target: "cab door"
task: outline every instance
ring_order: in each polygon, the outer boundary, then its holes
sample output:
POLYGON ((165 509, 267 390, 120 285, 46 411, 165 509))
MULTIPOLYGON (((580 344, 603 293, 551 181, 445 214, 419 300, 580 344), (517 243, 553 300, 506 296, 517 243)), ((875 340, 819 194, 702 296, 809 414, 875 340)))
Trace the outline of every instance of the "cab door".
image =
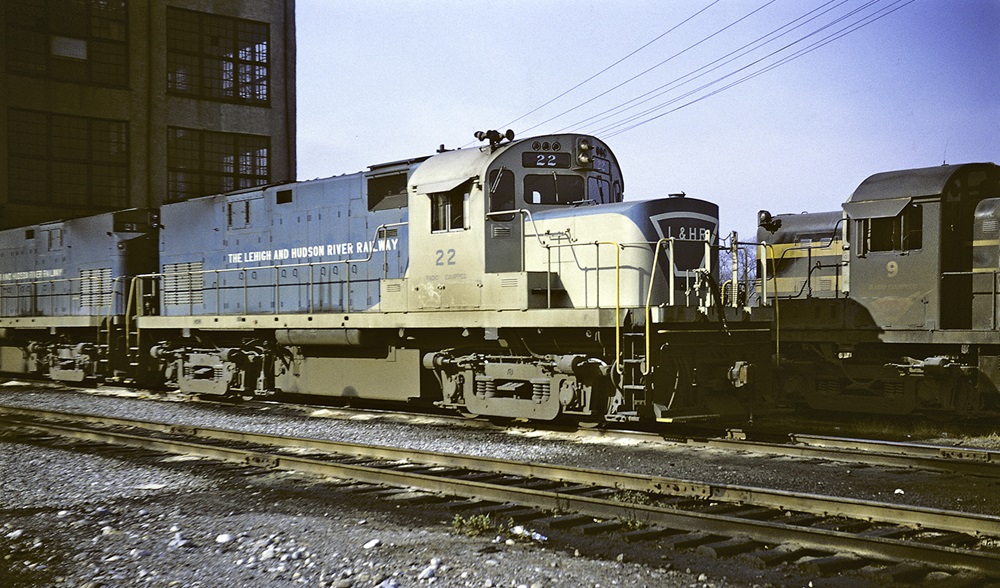
POLYGON ((517 211, 519 207, 517 203, 515 173, 504 166, 489 172, 488 177, 485 231, 486 250, 485 271, 491 273, 518 272, 523 271, 523 213, 517 211))

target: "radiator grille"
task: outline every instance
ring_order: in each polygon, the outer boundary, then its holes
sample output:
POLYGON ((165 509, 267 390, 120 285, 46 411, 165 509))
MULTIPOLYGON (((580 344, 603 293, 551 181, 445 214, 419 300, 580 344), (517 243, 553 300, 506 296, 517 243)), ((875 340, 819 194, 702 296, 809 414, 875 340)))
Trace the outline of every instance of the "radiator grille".
POLYGON ((183 262, 185 263, 164 264, 164 273, 162 294, 164 303, 168 305, 182 305, 201 304, 203 300, 203 262, 183 262))
POLYGON ((493 238, 510 238, 512 233, 510 226, 494 225, 492 228, 492 234, 493 238))
POLYGON ((81 307, 88 308, 109 306, 112 302, 113 286, 112 288, 111 268, 102 268, 98 269, 81 270, 80 302, 81 307))

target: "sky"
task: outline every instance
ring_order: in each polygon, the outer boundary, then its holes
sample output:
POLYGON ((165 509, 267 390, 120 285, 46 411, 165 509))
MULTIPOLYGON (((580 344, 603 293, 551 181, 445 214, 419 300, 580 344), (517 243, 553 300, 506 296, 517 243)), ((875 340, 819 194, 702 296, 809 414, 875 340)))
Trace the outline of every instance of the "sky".
POLYGON ((678 192, 719 203, 723 234, 733 229, 752 240, 757 209, 779 213, 836 210, 865 178, 876 172, 977 161, 1000 162, 1000 0, 505 0, 296 0, 297 68, 297 177, 301 180, 362 171, 374 164, 431 154, 442 144, 449 148, 472 147, 476 130, 512 128, 519 138, 554 132, 585 132, 603 138, 615 152, 624 174, 626 201, 657 198, 678 192), (812 45, 813 49, 783 63, 778 61, 812 45), (758 75, 726 88, 749 74, 758 75))

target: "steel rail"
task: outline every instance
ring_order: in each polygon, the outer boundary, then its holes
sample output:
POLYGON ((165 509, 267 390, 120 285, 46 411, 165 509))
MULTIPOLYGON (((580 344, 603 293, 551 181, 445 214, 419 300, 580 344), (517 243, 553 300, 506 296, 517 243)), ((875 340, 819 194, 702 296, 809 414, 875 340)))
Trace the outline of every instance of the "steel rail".
MULTIPOLYGON (((794 442, 809 446, 826 447, 863 451, 877 451, 885 453, 895 453, 930 458, 935 458, 958 462, 965 461, 983 463, 1000 464, 1000 451, 982 448, 955 446, 849 438, 816 435, 794 434, 789 437, 794 442)), ((993 470, 1000 470, 994 466, 993 470)))
POLYGON ((748 451, 783 456, 823 459, 833 461, 861 463, 880 466, 927 469, 988 477, 1000 477, 1000 452, 975 448, 953 447, 872 440, 794 434, 789 436, 791 444, 762 442, 732 439, 712 439, 691 443, 697 445, 719 449, 748 451))
POLYGON ((33 418, 59 418, 112 426, 140 428, 170 434, 177 434, 225 442, 249 443, 282 448, 308 449, 360 458, 417 463, 431 466, 460 468, 578 484, 609 487, 617 489, 756 506, 827 516, 839 516, 876 522, 882 522, 975 535, 1000 536, 1000 517, 854 499, 734 485, 708 483, 684 479, 547 464, 521 462, 498 458, 462 455, 403 448, 341 442, 311 438, 300 438, 205 427, 201 427, 64 412, 22 408, 0 407, 0 413, 33 418))
MULTIPOLYGON (((877 559, 914 560, 929 565, 991 573, 1000 568, 1000 554, 904 541, 883 537, 859 535, 827 529, 805 527, 717 514, 694 512, 578 495, 549 490, 536 490, 494 483, 448 478, 424 473, 270 453, 265 451, 145 437, 129 434, 75 428, 68 426, 24 422, 25 426, 76 439, 129 446, 171 453, 180 453, 236 463, 309 473, 370 483, 412 488, 481 500, 516 503, 524 506, 557 511, 570 511, 603 519, 634 520, 684 531, 740 536, 767 543, 792 542, 804 547, 829 551, 848 551, 860 556, 877 559)), ((275 438, 271 436, 227 431, 228 441, 275 438)), ((175 427, 192 435, 223 430, 175 427)), ((388 454, 412 457, 421 453, 409 450, 393 450, 388 454)), ((549 467, 518 464, 540 473, 549 467)), ((601 472, 605 478, 618 478, 620 474, 601 472)), ((374 448, 377 454, 388 448, 374 448)), ((323 446, 324 442, 305 440, 323 446)))

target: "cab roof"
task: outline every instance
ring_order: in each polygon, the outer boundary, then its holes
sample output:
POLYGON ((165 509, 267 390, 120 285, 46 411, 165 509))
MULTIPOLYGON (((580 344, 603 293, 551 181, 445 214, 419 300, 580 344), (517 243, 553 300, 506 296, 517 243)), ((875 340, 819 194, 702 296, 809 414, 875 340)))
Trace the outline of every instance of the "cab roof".
POLYGON ((935 195, 943 193, 951 179, 958 173, 968 168, 981 167, 998 168, 994 163, 968 163, 876 173, 862 182, 847 201, 847 203, 865 202, 879 200, 896 199, 935 195))

